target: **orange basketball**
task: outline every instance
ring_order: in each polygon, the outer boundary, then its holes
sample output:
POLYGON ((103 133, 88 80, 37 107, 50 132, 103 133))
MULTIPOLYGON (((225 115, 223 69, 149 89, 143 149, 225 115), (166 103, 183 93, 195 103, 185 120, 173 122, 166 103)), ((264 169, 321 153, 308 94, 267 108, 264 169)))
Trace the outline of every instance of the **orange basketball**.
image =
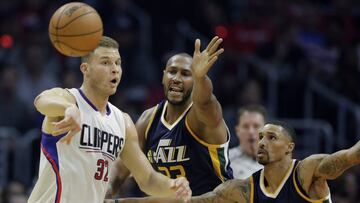
POLYGON ((102 36, 103 32, 103 26, 102 21, 97 11, 90 6, 84 3, 78 2, 71 2, 73 3, 68 3, 60 7, 53 15, 50 20, 49 27, 49 35, 52 43, 56 49, 60 52, 65 55, 74 57, 83 56, 94 50, 97 46, 102 36))

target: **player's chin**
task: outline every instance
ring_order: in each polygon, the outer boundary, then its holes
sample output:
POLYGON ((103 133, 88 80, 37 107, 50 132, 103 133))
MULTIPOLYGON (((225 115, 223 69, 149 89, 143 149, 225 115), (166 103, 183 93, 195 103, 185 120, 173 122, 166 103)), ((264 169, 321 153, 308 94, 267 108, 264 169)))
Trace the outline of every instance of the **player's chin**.
POLYGON ((268 164, 269 162, 268 157, 267 159, 266 155, 262 154, 258 154, 257 156, 257 160, 259 164, 264 165, 268 164))
POLYGON ((115 94, 117 90, 117 87, 114 87, 112 88, 108 91, 109 96, 110 95, 111 96, 115 94))

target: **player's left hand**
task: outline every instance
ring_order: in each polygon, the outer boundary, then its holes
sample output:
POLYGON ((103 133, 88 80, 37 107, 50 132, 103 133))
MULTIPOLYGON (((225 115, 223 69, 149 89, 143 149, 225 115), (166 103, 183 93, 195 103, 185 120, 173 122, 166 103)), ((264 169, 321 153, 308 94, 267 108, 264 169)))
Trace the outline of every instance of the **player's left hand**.
POLYGON ((175 192, 175 196, 178 198, 181 198, 184 202, 188 202, 190 199, 192 195, 192 192, 189 186, 189 183, 186 178, 182 177, 175 179, 171 179, 170 188, 175 192))
POLYGON ((53 133, 51 133, 55 136, 57 136, 61 134, 67 133, 61 140, 60 142, 64 142, 68 145, 70 143, 74 135, 81 130, 80 121, 80 112, 77 106, 73 105, 71 105, 65 110, 64 117, 61 121, 53 123, 54 129, 53 133))
POLYGON ((215 36, 210 42, 206 48, 206 49, 201 52, 200 49, 201 43, 199 39, 196 39, 195 44, 195 48, 193 56, 192 65, 193 76, 196 78, 200 78, 204 77, 215 62, 218 58, 219 55, 224 52, 224 48, 218 49, 218 48, 220 44, 221 44, 223 40, 217 36, 215 36))

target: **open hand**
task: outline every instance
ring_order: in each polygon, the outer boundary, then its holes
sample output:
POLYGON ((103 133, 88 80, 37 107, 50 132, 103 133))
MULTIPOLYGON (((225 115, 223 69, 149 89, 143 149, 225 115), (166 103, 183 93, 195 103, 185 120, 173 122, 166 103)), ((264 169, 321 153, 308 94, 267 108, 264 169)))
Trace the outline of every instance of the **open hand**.
POLYGON ((64 118, 58 122, 52 122, 54 129, 52 133, 53 136, 58 136, 67 133, 62 139, 61 142, 65 142, 66 144, 70 143, 74 135, 81 130, 80 121, 80 112, 77 106, 73 105, 72 105, 65 110, 64 118))
POLYGON ((194 77, 199 78, 204 77, 215 62, 217 60, 219 55, 224 52, 224 48, 218 49, 218 48, 220 44, 221 44, 223 40, 217 36, 215 36, 210 42, 206 48, 206 49, 201 52, 200 53, 200 49, 201 43, 199 39, 196 39, 195 44, 195 48, 193 56, 192 64, 192 68, 194 77))

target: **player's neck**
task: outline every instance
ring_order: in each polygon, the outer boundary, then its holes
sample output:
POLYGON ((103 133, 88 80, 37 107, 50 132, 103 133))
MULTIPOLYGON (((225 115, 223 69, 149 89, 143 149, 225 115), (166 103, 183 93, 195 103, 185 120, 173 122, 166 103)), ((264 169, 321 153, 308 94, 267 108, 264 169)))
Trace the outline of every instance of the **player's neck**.
POLYGON ((165 113, 165 120, 170 124, 174 123, 183 113, 189 106, 190 104, 188 101, 186 104, 182 105, 175 105, 168 102, 165 113))
POLYGON ((275 191, 279 186, 283 180, 290 169, 291 166, 293 161, 291 157, 288 157, 280 161, 271 163, 266 165, 264 168, 264 175, 267 182, 269 186, 270 190, 275 191))
POLYGON ((85 95, 97 109, 101 114, 105 114, 106 112, 106 106, 108 102, 108 96, 104 96, 98 93, 91 88, 90 88, 83 84, 80 89, 84 92, 85 95))

